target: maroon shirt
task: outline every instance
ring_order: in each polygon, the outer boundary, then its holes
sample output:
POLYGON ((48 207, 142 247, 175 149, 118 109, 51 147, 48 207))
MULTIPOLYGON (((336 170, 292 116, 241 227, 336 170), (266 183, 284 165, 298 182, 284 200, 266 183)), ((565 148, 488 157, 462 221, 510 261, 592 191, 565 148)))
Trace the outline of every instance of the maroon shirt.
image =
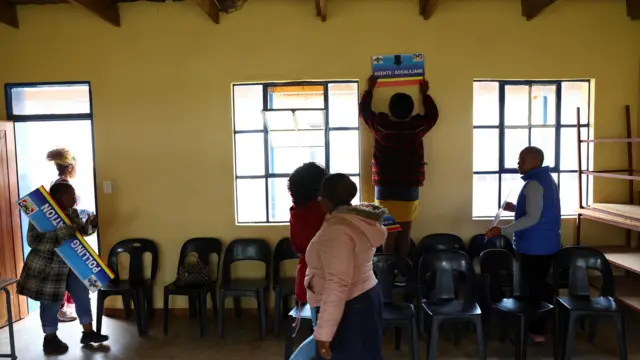
POLYGON ((430 95, 423 93, 422 100, 424 108, 424 114, 417 114, 405 121, 393 121, 388 114, 382 112, 377 113, 372 110, 373 91, 367 89, 364 93, 360 102, 360 115, 366 125, 373 133, 375 137, 372 160, 372 177, 374 186, 393 187, 422 187, 425 177, 425 168, 423 138, 435 125, 439 116, 438 108, 430 95))

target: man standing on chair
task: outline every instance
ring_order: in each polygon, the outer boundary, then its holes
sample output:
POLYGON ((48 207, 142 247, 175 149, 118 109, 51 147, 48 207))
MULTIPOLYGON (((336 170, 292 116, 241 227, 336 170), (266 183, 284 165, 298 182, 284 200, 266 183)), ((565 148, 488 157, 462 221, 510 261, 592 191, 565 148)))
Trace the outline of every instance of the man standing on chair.
MULTIPOLYGON (((514 244, 519 261, 523 288, 533 300, 551 303, 553 295, 547 280, 554 256, 561 249, 561 213, 558 187, 549 170, 549 166, 543 166, 544 160, 544 154, 542 150, 536 147, 531 146, 522 150, 519 156, 518 169, 525 183, 518 197, 516 204, 510 203, 505 204, 505 211, 515 212, 515 221, 503 227, 493 227, 486 232, 487 238, 497 237, 503 234, 513 234, 514 244)), ((537 343, 545 341, 546 325, 545 318, 532 319, 529 331, 532 340, 537 343)))
MULTIPOLYGON (((375 189, 375 202, 387 209, 402 229, 400 232, 389 233, 384 246, 384 253, 398 253, 405 257, 409 256, 411 226, 418 209, 419 188, 423 185, 425 177, 425 168, 423 138, 435 125, 439 116, 438 108, 429 93, 429 83, 423 79, 420 84, 420 90, 424 113, 413 115, 414 105, 412 97, 405 93, 395 93, 389 101, 389 114, 382 112, 374 112, 372 108, 373 92, 377 84, 378 78, 372 75, 368 80, 368 88, 364 93, 360 102, 360 115, 364 123, 373 133, 375 138, 372 161, 372 176, 375 189)), ((406 280, 404 274, 396 274, 396 285, 403 286, 406 280)))

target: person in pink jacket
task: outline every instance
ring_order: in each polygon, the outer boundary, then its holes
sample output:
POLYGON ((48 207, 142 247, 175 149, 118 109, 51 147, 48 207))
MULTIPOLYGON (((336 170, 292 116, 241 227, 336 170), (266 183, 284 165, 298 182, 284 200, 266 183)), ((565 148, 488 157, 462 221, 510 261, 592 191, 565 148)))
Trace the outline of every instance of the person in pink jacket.
POLYGON ((307 269, 305 280, 308 302, 318 314, 317 325, 314 332, 318 359, 349 360, 382 360, 382 295, 372 268, 372 261, 376 248, 386 240, 387 232, 380 222, 387 213, 385 209, 373 204, 364 204, 353 206, 351 202, 357 193, 357 185, 345 174, 331 174, 323 181, 320 198, 322 207, 327 214, 321 228, 310 243, 306 251, 307 269))

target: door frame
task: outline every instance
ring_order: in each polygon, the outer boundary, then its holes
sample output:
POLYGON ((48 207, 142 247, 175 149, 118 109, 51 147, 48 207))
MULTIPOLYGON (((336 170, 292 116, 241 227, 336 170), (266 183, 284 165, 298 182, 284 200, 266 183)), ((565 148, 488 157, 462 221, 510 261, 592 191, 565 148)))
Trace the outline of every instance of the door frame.
MULTIPOLYGON (((8 177, 7 181, 9 185, 10 217, 9 221, 5 224, 7 229, 10 229, 9 242, 2 242, 0 245, 4 250, 10 250, 5 252, 5 257, 3 262, 8 265, 7 270, 13 274, 15 270, 15 277, 19 277, 24 263, 21 228, 20 209, 17 203, 19 195, 18 190, 17 164, 15 143, 14 124, 12 121, 1 120, 0 123, 0 131, 5 131, 6 141, 7 167, 8 177)), ((25 297, 18 296, 13 285, 12 297, 13 295, 13 317, 14 321, 20 320, 28 315, 27 301, 25 297)), ((5 219, 0 219, 0 221, 5 221, 5 219)), ((4 235, 2 239, 7 239, 4 235)))

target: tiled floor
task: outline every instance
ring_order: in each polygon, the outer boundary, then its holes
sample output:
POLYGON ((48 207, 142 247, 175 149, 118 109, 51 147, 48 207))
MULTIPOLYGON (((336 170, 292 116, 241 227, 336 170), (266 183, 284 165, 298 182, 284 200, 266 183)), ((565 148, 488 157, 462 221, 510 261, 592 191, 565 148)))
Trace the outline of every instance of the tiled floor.
MULTIPOLYGON (((197 319, 192 320, 182 317, 172 316, 168 336, 162 335, 161 316, 156 317, 149 335, 143 339, 138 337, 134 321, 104 318, 104 330, 111 338, 106 346, 91 348, 82 348, 79 343, 80 328, 77 322, 61 324, 59 335, 71 346, 67 355, 49 359, 69 360, 96 359, 159 360, 172 360, 183 359, 194 360, 205 359, 242 360, 248 359, 277 360, 283 359, 283 337, 277 338, 271 333, 265 341, 258 340, 257 318, 245 313, 242 319, 234 319, 230 313, 226 315, 225 339, 216 338, 214 320, 210 318, 210 328, 204 339, 200 339, 197 319)), ((573 359, 580 360, 610 360, 617 359, 616 344, 611 325, 603 320, 600 325, 595 347, 584 342, 584 333, 578 333, 579 339, 573 359)), ((40 329, 38 313, 16 324, 17 352, 20 360, 46 359, 41 350, 42 335, 40 329)), ((444 333, 439 344, 439 359, 475 359, 476 351, 473 334, 466 334, 462 344, 456 347, 452 344, 451 335, 444 333)), ((640 318, 636 313, 626 317, 629 330, 627 336, 629 348, 629 359, 640 359, 640 343, 633 340, 638 338, 637 324, 640 318)), ((489 344, 487 353, 489 359, 513 359, 512 352, 513 348, 509 343, 501 344, 492 338, 489 344)), ((393 335, 391 331, 386 334, 385 355, 387 360, 409 359, 406 344, 400 352, 393 350, 393 335)), ((552 349, 550 345, 529 347, 528 359, 552 359, 552 349)), ((8 332, 5 328, 0 330, 0 353, 4 353, 8 348, 8 332)), ((420 349, 420 359, 426 359, 426 346, 422 343, 420 349)))

